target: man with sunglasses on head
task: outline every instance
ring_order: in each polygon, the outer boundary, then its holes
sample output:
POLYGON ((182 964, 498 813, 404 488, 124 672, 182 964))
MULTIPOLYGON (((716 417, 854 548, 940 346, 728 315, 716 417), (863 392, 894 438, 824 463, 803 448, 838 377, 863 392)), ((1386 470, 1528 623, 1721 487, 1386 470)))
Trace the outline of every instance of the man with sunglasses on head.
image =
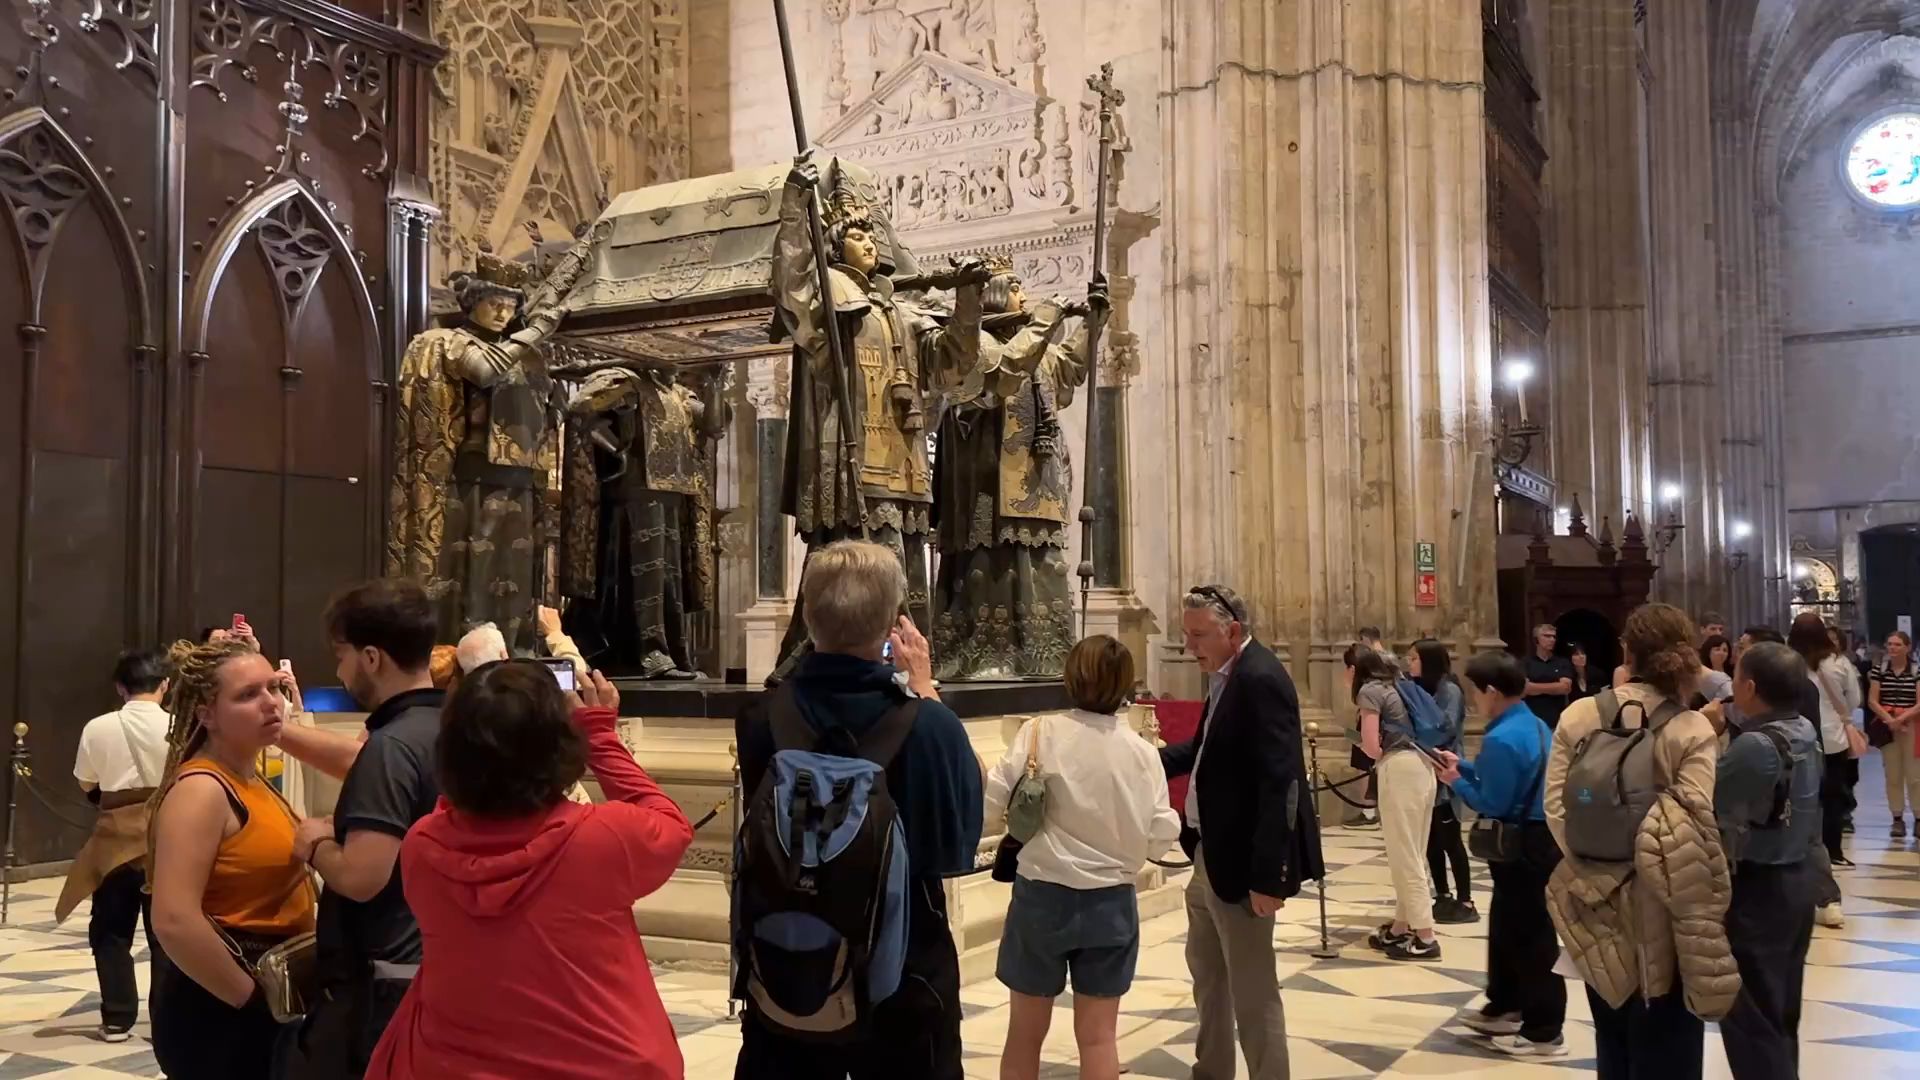
POLYGON ((370 710, 360 738, 290 723, 281 738, 284 753, 343 782, 332 816, 301 822, 294 849, 323 879, 316 932, 316 954, 322 989, 318 1003, 282 1037, 274 1075, 282 1080, 358 1080, 418 968, 422 953, 420 930, 404 894, 398 861, 402 840, 413 824, 433 811, 440 794, 433 764, 445 694, 432 686, 430 660, 438 634, 433 605, 425 591, 412 580, 390 579, 368 582, 340 594, 324 616, 338 665, 337 677, 361 707, 370 710))
POLYGON ((1190 927, 1185 953, 1194 982, 1199 1028, 1194 1078, 1220 1080, 1235 1075, 1235 1029, 1253 1080, 1283 1080, 1289 1073, 1287 1038, 1273 949, 1275 913, 1307 881, 1323 876, 1320 842, 1302 750, 1299 703, 1291 679, 1276 654, 1253 638, 1247 603, 1224 585, 1200 585, 1185 595, 1182 614, 1185 648, 1197 660, 1209 683, 1201 723, 1192 740, 1160 751, 1167 777, 1189 776, 1180 842, 1195 865, 1184 899, 1190 927))

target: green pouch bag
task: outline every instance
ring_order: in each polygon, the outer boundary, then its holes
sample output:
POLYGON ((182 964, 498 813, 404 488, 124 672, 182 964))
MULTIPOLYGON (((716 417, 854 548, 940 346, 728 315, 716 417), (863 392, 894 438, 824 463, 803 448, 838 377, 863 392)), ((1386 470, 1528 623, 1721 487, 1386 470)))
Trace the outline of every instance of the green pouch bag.
POLYGON ((1044 720, 1036 719, 1024 774, 1010 794, 1006 812, 1007 834, 1022 844, 1028 843, 1040 829, 1044 821, 1047 791, 1045 781, 1039 774, 1039 745, 1044 729, 1044 720))

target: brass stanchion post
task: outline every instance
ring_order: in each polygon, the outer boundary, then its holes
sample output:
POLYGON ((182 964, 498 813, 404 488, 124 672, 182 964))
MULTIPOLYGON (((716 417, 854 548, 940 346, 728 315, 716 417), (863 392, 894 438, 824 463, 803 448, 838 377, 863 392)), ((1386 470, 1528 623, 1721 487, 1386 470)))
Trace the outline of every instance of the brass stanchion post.
POLYGON ((0 924, 6 924, 10 918, 11 887, 17 862, 16 840, 18 811, 18 786, 22 780, 31 776, 31 772, 26 741, 29 727, 25 722, 17 722, 12 728, 15 740, 6 776, 7 820, 3 861, 5 866, 0 866, 0 924))
POLYGON ((739 1021, 739 1002, 735 996, 736 970, 734 913, 738 904, 734 894, 734 879, 738 872, 735 860, 737 856, 742 812, 741 774, 737 742, 730 742, 729 751, 732 761, 732 780, 730 802, 729 866, 728 881, 729 898, 727 955, 728 959, 728 993, 727 1022, 739 1021))
MULTIPOLYGON (((1319 789, 1324 785, 1325 777, 1318 766, 1317 749, 1318 722, 1308 722, 1305 726, 1309 747, 1309 785, 1313 792, 1313 797, 1310 801, 1313 811, 1316 834, 1320 832, 1319 789)), ((1321 875, 1317 883, 1320 938, 1320 947, 1309 954, 1316 959, 1336 959, 1340 953, 1331 945, 1328 928, 1326 906, 1326 894, 1327 884, 1323 858, 1321 875)))

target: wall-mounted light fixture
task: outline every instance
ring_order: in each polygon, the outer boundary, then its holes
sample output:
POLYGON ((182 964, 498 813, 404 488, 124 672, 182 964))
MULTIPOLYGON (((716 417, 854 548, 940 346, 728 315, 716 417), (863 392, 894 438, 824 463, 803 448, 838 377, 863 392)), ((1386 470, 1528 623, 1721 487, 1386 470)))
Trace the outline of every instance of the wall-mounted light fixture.
POLYGON ((1677 540, 1685 527, 1679 516, 1679 503, 1684 492, 1678 483, 1668 481, 1661 484, 1659 490, 1660 501, 1666 510, 1666 519, 1655 530, 1652 549, 1656 558, 1662 556, 1677 540))
POLYGON ((1513 388, 1518 405, 1518 425, 1511 424, 1505 408, 1499 409, 1499 427, 1493 438, 1497 472, 1519 468, 1530 457, 1534 440, 1544 433, 1542 428, 1528 421, 1525 388, 1526 384, 1535 375, 1535 367, 1531 361, 1518 359, 1508 361, 1502 368, 1503 381, 1513 388))
MULTIPOLYGON (((1751 537, 1753 530, 1749 522, 1737 520, 1731 523, 1730 534, 1735 543, 1741 543, 1751 537)), ((1735 547, 1727 556, 1729 570, 1738 571, 1743 567, 1748 558, 1748 553, 1742 548, 1735 547)))

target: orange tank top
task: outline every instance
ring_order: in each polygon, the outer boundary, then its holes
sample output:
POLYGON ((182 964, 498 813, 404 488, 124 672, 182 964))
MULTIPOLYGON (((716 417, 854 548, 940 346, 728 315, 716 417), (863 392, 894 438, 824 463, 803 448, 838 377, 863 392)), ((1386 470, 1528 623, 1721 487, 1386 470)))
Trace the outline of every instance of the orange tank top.
POLYGON ((217 762, 198 757, 181 766, 179 777, 205 773, 221 783, 242 819, 241 829, 221 841, 203 895, 203 910, 217 924, 225 929, 272 937, 288 937, 315 928, 315 901, 308 868, 294 856, 295 825, 292 815, 278 795, 258 776, 242 778, 217 762))

